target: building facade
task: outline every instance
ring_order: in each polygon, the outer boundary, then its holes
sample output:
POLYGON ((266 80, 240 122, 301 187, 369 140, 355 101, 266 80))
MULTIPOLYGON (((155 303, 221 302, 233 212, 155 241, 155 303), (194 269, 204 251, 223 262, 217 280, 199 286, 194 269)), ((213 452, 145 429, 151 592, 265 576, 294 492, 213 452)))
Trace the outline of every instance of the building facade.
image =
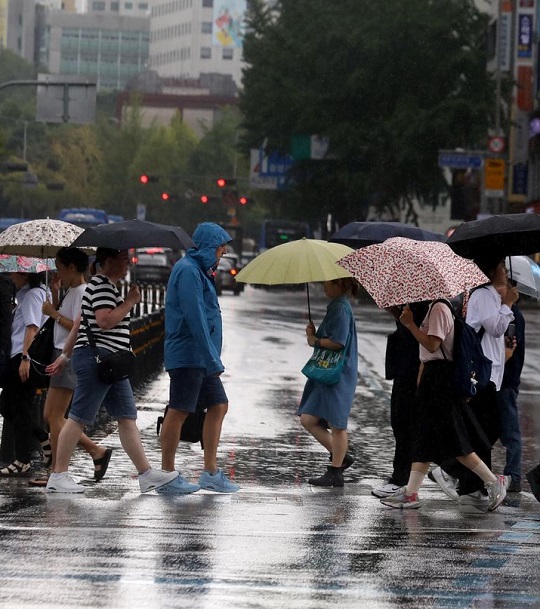
POLYGON ((122 90, 129 80, 147 68, 149 48, 149 19, 145 17, 135 17, 110 14, 70 14, 60 11, 49 11, 46 16, 43 30, 43 39, 40 45, 40 63, 47 66, 51 73, 71 75, 86 76, 96 81, 98 90, 122 90))
POLYGON ((231 76, 238 87, 241 83, 243 31, 246 0, 175 0, 171 1, 155 0, 151 8, 150 39, 150 50, 149 65, 162 77, 198 79, 202 73, 216 73, 231 76))

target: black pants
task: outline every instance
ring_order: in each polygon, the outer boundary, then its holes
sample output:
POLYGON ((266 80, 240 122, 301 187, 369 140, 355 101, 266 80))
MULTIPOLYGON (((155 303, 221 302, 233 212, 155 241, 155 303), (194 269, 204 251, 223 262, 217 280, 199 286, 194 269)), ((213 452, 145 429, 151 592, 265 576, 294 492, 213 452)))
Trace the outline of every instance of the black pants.
POLYGON ((10 359, 9 378, 0 396, 0 412, 3 416, 12 426, 14 438, 14 449, 15 459, 24 463, 30 463, 34 438, 42 441, 48 436, 42 427, 34 422, 33 413, 33 407, 36 389, 29 381, 22 383, 19 374, 19 368, 21 359, 20 354, 10 359))
MULTIPOLYGON (((477 421, 482 433, 475 434, 473 429, 471 436, 471 441, 475 452, 491 470, 491 451, 492 447, 500 437, 500 419, 498 411, 496 387, 491 381, 488 386, 471 399, 468 405, 477 421)), ((452 476, 459 479, 458 491, 459 495, 469 494, 484 488, 484 482, 475 474, 456 460, 452 459, 441 464, 442 469, 452 476)))
POLYGON ((411 418, 413 410, 417 381, 416 375, 411 375, 407 377, 402 378, 396 377, 393 382, 391 397, 391 425, 395 441, 395 449, 393 463, 393 472, 390 480, 396 485, 403 486, 408 483, 411 466, 411 418))

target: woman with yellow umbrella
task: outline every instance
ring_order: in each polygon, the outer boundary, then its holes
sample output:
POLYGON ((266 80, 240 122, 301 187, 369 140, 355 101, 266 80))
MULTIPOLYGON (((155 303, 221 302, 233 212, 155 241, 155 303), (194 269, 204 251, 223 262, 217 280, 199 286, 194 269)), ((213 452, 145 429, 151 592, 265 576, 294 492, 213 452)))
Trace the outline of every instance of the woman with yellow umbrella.
POLYGON ((316 349, 311 360, 321 363, 319 367, 314 364, 305 366, 303 372, 308 376, 298 413, 302 424, 330 453, 331 464, 323 475, 309 479, 310 484, 328 487, 343 487, 343 470, 353 464, 353 458, 347 454, 347 423, 353 400, 357 381, 358 369, 357 339, 354 317, 348 297, 357 295, 358 284, 350 273, 336 264, 337 260, 354 251, 346 245, 319 240, 303 238, 271 248, 253 260, 237 276, 235 280, 248 283, 271 285, 305 283, 308 300, 308 323, 306 330, 308 344, 316 349), (330 300, 325 317, 317 331, 311 319, 308 286, 309 282, 324 282, 324 290, 330 300), (327 370, 336 369, 333 379, 310 378, 313 368, 327 370))

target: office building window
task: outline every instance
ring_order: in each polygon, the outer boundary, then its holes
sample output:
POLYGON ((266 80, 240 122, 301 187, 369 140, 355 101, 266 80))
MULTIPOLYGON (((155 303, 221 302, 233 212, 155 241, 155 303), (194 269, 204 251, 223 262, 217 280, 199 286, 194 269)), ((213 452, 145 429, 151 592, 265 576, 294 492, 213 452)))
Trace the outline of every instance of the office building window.
POLYGON ((200 58, 203 59, 210 59, 211 57, 211 48, 209 47, 201 47, 200 54, 200 58))
POLYGON ((119 12, 119 2, 111 2, 110 8, 111 6, 111 11, 119 12))
POLYGON ((222 52, 222 59, 225 60, 232 60, 233 58, 233 49, 231 48, 224 48, 222 52))
POLYGON ((202 7, 205 8, 213 8, 213 0, 202 0, 202 7))
POLYGON ((211 34, 212 32, 212 22, 202 22, 202 26, 201 31, 203 34, 211 34))
POLYGON ((95 11, 104 11, 105 9, 105 2, 103 1, 94 1, 92 4, 92 10, 95 11))
POLYGON ((131 2, 125 2, 124 6, 126 10, 132 10, 133 8, 133 3, 131 2))

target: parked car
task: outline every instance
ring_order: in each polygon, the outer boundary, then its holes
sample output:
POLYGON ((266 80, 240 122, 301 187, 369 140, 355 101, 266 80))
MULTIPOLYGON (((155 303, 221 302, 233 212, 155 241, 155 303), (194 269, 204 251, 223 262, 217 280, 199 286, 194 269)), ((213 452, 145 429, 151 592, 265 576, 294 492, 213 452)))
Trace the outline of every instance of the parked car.
POLYGON ((155 248, 143 248, 137 249, 132 253, 130 269, 130 278, 133 283, 140 283, 167 284, 174 262, 173 252, 168 248, 153 247, 155 248))
POLYGON ((237 254, 227 253, 220 260, 214 276, 217 294, 221 295, 224 289, 232 291, 234 295, 239 295, 244 289, 244 283, 237 283, 235 278, 240 269, 237 254))

